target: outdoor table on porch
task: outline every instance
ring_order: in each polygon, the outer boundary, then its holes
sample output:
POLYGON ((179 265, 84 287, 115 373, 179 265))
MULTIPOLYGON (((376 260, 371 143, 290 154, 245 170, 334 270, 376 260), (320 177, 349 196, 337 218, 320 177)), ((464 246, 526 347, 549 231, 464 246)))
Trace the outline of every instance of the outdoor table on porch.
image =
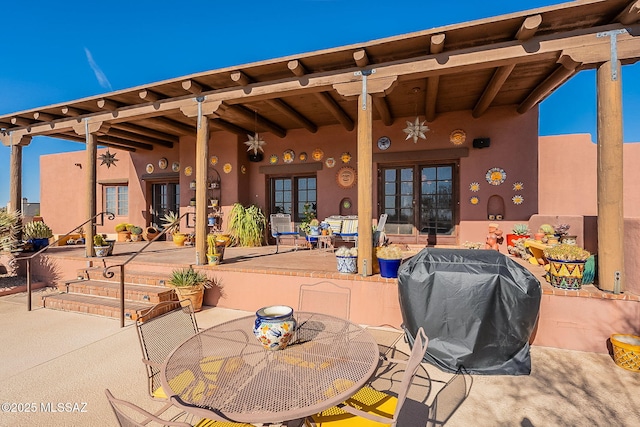
POLYGON ((226 322, 207 329, 190 338, 175 349, 166 359, 161 370, 161 381, 164 389, 173 402, 182 409, 195 415, 212 419, 252 423, 274 423, 297 419, 315 414, 342 402, 357 392, 372 376, 380 362, 377 343, 371 334, 361 327, 345 319, 317 313, 295 312, 298 327, 294 341, 285 350, 265 350, 253 334, 255 315, 226 322))

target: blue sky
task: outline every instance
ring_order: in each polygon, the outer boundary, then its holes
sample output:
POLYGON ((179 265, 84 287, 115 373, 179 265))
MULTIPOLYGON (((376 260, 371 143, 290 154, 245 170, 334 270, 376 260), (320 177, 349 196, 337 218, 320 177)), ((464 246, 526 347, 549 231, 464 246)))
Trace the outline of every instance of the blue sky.
MULTIPOLYGON (((420 1, 287 0, 228 2, 207 0, 146 0, 99 2, 68 0, 61 2, 34 0, 8 2, 3 8, 1 32, 4 49, 3 64, 0 70, 0 114, 7 114, 218 68, 367 41, 426 29, 561 3, 557 1, 542 0, 483 2, 467 0, 451 2, 420 1)), ((540 134, 589 133, 596 134, 595 72, 587 71, 578 74, 541 104, 540 134)), ((23 151, 23 196, 34 202, 39 201, 39 155, 84 149, 83 144, 37 137, 23 151)), ((640 108, 640 65, 623 67, 624 138, 628 142, 640 142, 640 122, 633 117, 640 108)), ((9 148, 0 144, 0 205, 4 206, 9 199, 9 148)))

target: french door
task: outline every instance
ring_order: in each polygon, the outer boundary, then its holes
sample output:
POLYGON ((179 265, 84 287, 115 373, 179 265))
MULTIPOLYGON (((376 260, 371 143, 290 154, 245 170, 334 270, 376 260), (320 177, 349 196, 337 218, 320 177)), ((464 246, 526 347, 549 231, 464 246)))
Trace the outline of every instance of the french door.
POLYGON ((288 177, 275 177, 270 179, 270 213, 280 213, 291 214, 291 217, 294 222, 300 222, 304 220, 305 209, 309 212, 317 213, 317 181, 315 176, 290 176, 288 177))
POLYGON ((414 239, 418 243, 424 242, 435 244, 438 240, 442 243, 455 243, 455 226, 457 221, 456 170, 455 164, 385 166, 380 169, 381 193, 380 203, 381 211, 388 215, 385 231, 389 234, 405 236, 408 242, 414 239))
POLYGON ((155 227, 161 227, 163 223, 162 219, 164 215, 172 211, 176 213, 180 213, 180 187, 179 183, 153 183, 151 189, 152 198, 151 209, 151 224, 155 227))

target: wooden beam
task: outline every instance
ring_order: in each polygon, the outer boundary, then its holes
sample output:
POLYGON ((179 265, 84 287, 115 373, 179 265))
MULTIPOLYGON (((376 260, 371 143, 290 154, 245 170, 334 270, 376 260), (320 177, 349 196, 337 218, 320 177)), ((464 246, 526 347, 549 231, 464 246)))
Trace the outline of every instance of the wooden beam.
POLYGON ((34 119, 39 121, 46 122, 50 122, 57 119, 55 118, 58 118, 48 113, 36 112, 33 115, 34 119))
POLYGON ((204 115, 200 115, 196 129, 197 131, 195 153, 195 174, 196 186, 195 197, 196 201, 195 212, 195 229, 196 263, 203 265, 207 263, 207 208, 208 204, 207 199, 207 185, 209 154, 209 118, 204 115))
POLYGON ((202 86, 198 83, 195 81, 191 79, 183 81, 182 82, 181 84, 183 89, 191 93, 196 95, 200 94, 203 90, 202 86))
POLYGON ((87 112, 73 107, 68 106, 64 106, 61 108, 61 112, 64 116, 75 117, 87 114, 87 112))
POLYGON ((537 32, 542 21, 542 16, 539 14, 536 15, 528 16, 524 21, 516 34, 515 38, 522 42, 526 41, 532 38, 537 32))
MULTIPOLYGON (((86 143, 86 138, 81 137, 74 133, 63 133, 59 134, 55 134, 55 138, 81 143, 86 143)), ((115 148, 122 150, 132 152, 136 152, 136 149, 130 146, 124 146, 113 142, 109 142, 101 141, 99 145, 115 148)))
POLYGON ((127 141, 117 138, 109 138, 102 136, 98 137, 98 141, 99 145, 122 149, 129 149, 132 151, 137 151, 137 148, 144 149, 149 151, 153 150, 153 146, 146 144, 142 144, 135 142, 127 141))
POLYGON ((369 108, 358 108, 357 151, 357 198, 358 228, 358 273, 364 276, 369 276, 373 274, 373 254, 372 233, 373 197, 372 190, 373 186, 372 177, 372 148, 373 144, 372 131, 373 124, 371 103, 372 105, 372 98, 370 94, 361 94, 358 101, 359 107, 365 103, 369 108))
POLYGON ((373 103, 381 119, 385 126, 390 126, 394 123, 394 119, 391 114, 388 104, 385 97, 379 96, 373 96, 373 103))
POLYGON ((142 89, 144 90, 140 90, 138 94, 141 99, 148 102, 155 102, 163 98, 160 94, 149 89, 142 89))
POLYGON ((636 0, 628 5, 615 19, 614 22, 619 22, 624 25, 630 25, 636 23, 640 21, 640 0, 636 0))
POLYGON ((227 131, 241 136, 252 135, 255 133, 251 131, 221 119, 212 119, 208 122, 213 126, 219 129, 227 131))
POLYGON ((254 81, 241 71, 235 71, 230 74, 230 77, 232 81, 241 86, 245 86, 253 82, 254 81))
POLYGON ((191 135, 195 133, 195 128, 181 123, 174 120, 162 117, 157 117, 152 119, 149 119, 155 126, 166 129, 181 135, 191 135))
MULTIPOLYGON (((85 208, 85 218, 92 218, 97 214, 96 204, 97 200, 96 196, 97 192, 96 186, 97 176, 96 172, 97 162, 97 135, 85 131, 86 136, 85 171, 85 208)), ((93 238, 96 231, 95 226, 91 223, 86 229, 85 254, 89 257, 94 257, 95 255, 93 238)))
POLYGON ((623 180, 623 132, 621 75, 619 62, 613 63, 609 60, 599 67, 596 74, 597 84, 597 112, 598 118, 597 135, 597 194, 598 216, 598 287, 603 290, 616 293, 623 292, 625 287, 624 248, 624 237, 623 180), (612 67, 618 68, 618 80, 612 80, 612 67))
POLYGON ((109 111, 113 111, 118 109, 121 105, 115 101, 104 98, 97 100, 97 104, 98 108, 109 111))
POLYGON ((156 130, 144 127, 129 123, 116 123, 112 125, 112 129, 113 128, 137 134, 146 136, 155 140, 159 140, 164 141, 172 145, 179 142, 179 138, 173 135, 157 131, 156 130))
POLYGON ((251 123, 255 122, 257 126, 263 128, 277 136, 284 138, 286 135, 286 130, 258 114, 248 110, 244 107, 239 105, 229 105, 223 103, 220 107, 220 112, 224 115, 228 114, 239 116, 243 119, 251 123))
POLYGON ((507 79, 515 67, 515 64, 501 66, 496 70, 487 86, 486 86, 484 91, 473 110, 472 114, 474 118, 477 118, 484 114, 491 104, 497 95, 507 79))
POLYGON ((532 91, 522 103, 518 106, 517 111, 518 113, 523 114, 529 110, 535 105, 540 102, 554 90, 575 73, 577 69, 581 64, 575 61, 569 55, 562 55, 558 61, 561 65, 532 91))
POLYGON ((428 122, 433 122, 437 115, 436 107, 437 103, 437 99, 439 88, 439 82, 440 76, 436 75, 437 76, 428 77, 426 87, 427 85, 425 96, 425 117, 428 122))
POLYGON ((446 37, 447 36, 443 33, 438 33, 440 34, 435 34, 431 36, 430 43, 430 53, 433 54, 437 54, 441 53, 444 49, 444 45, 446 37))
POLYGON ((288 67, 291 72, 298 77, 302 77, 308 73, 305 67, 300 60, 292 60, 288 62, 288 67))
POLYGON ((167 141, 154 139, 139 135, 140 134, 133 133, 112 127, 108 130, 107 136, 112 136, 117 138, 121 138, 127 141, 134 141, 148 145, 160 145, 165 147, 172 148, 173 147, 173 143, 167 141))
POLYGON ((326 91, 321 93, 315 93, 316 98, 320 101, 323 105, 343 126, 347 131, 352 131, 355 126, 353 121, 347 114, 331 96, 326 91))
POLYGON ((17 144, 10 146, 11 151, 10 158, 9 191, 10 195, 9 200, 11 210, 21 210, 22 192, 22 146, 17 144))
POLYGON ((353 57, 355 61, 357 66, 361 68, 368 66, 370 62, 367 54, 365 49, 361 49, 359 50, 358 50, 353 53, 353 57))
POLYGON ((11 118, 11 122, 13 125, 20 126, 29 126, 34 123, 32 122, 34 121, 20 117, 19 117, 16 116, 11 118))

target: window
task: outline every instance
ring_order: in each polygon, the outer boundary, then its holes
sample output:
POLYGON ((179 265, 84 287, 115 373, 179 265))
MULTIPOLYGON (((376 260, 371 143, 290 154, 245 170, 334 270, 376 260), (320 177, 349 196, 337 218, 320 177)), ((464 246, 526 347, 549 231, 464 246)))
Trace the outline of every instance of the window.
POLYGON ((316 176, 294 176, 288 177, 271 178, 270 183, 270 194, 271 204, 270 209, 271 213, 282 213, 291 214, 293 222, 300 222, 304 220, 304 208, 305 204, 309 205, 314 213, 316 212, 317 195, 316 176))
POLYGON ((104 186, 105 201, 104 205, 106 211, 116 214, 118 216, 128 216, 128 186, 104 186))

